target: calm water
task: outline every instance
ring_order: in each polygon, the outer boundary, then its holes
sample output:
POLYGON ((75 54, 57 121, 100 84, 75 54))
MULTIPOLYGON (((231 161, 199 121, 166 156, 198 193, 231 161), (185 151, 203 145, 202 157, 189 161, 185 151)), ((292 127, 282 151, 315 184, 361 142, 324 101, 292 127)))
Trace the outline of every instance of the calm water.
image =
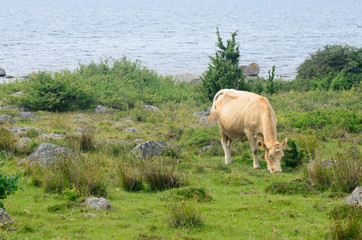
POLYGON ((200 74, 207 69, 210 55, 215 54, 216 27, 219 27, 223 40, 230 39, 230 33, 239 30, 237 40, 240 44, 241 64, 256 62, 262 67, 260 75, 265 76, 272 65, 276 65, 276 73, 287 79, 294 77, 296 68, 308 55, 326 44, 346 44, 362 48, 362 29, 356 26, 362 24, 362 0, 222 0, 89 0, 64 0, 60 1, 44 0, 0 0, 1 11, 0 18, 0 67, 4 68, 8 75, 20 76, 33 71, 44 70, 52 71, 77 68, 78 63, 98 62, 106 57, 120 58, 124 56, 131 60, 141 60, 142 64, 163 74, 191 73, 200 74))

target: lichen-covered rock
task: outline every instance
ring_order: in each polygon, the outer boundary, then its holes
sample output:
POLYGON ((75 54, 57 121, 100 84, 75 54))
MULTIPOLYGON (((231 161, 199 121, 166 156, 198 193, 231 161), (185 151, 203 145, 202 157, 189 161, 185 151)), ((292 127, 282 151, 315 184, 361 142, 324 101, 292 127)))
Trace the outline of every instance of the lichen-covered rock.
POLYGON ((345 204, 354 205, 361 207, 362 207, 362 186, 356 188, 355 189, 350 196, 346 197, 344 201, 345 204))
POLYGON ((13 222, 13 220, 7 213, 4 209, 0 208, 0 223, 6 223, 13 222))
POLYGON ((29 146, 32 141, 29 137, 24 137, 20 138, 18 141, 14 142, 16 143, 14 144, 16 149, 20 152, 24 152, 28 150, 29 146))
POLYGON ((21 136, 25 136, 27 135, 29 131, 36 131, 40 134, 44 132, 42 131, 44 130, 31 127, 24 127, 15 126, 11 126, 6 128, 12 135, 17 137, 21 136))
POLYGON ((128 128, 123 131, 129 132, 131 132, 135 133, 141 131, 137 128, 133 127, 132 128, 128 128))
POLYGON ((85 204, 92 208, 99 210, 110 210, 111 208, 111 206, 108 200, 104 198, 100 198, 92 197, 93 198, 89 198, 83 203, 85 204))
POLYGON ((51 133, 49 134, 43 134, 39 135, 36 139, 42 141, 54 140, 56 141, 63 140, 66 136, 66 134, 64 133, 51 133))
POLYGON ((39 118, 32 113, 30 112, 21 112, 23 113, 19 113, 14 116, 21 119, 26 119, 39 120, 39 118))
POLYGON ((176 82, 181 82, 192 83, 196 83, 200 82, 200 76, 196 74, 186 73, 180 73, 182 74, 177 74, 173 76, 173 81, 176 82))
POLYGON ((174 144, 167 144, 166 142, 160 141, 147 141, 143 143, 137 145, 134 150, 138 151, 137 152, 137 157, 144 158, 148 158, 154 156, 160 156, 166 148, 170 147, 174 147, 178 152, 181 152, 181 148, 178 146, 174 144))
POLYGON ((56 161, 58 158, 67 157, 77 157, 77 153, 73 150, 65 147, 53 144, 47 143, 42 143, 36 148, 34 152, 27 157, 23 159, 21 159, 18 163, 18 165, 20 165, 24 162, 28 161, 31 164, 38 164, 44 166, 51 166, 55 160, 56 161))
POLYGON ((102 114, 100 113, 105 113, 107 110, 108 109, 104 106, 99 105, 97 106, 96 107, 94 111, 97 113, 102 114))
POLYGON ((3 123, 11 123, 9 124, 15 123, 15 121, 11 116, 7 115, 0 115, 0 122, 3 123))
POLYGON ((241 65, 238 67, 243 69, 243 74, 247 76, 258 76, 258 75, 260 71, 260 66, 257 64, 253 62, 254 63, 249 64, 248 66, 244 65, 241 65))

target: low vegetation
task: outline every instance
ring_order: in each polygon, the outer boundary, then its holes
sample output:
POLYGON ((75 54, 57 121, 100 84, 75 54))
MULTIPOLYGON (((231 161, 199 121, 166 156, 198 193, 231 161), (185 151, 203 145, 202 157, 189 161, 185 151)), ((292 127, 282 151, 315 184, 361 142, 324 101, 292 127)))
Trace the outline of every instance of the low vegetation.
MULTIPOLYGON (((170 76, 163 76, 125 58, 118 60, 111 59, 79 66, 78 70, 53 73, 42 72, 31 74, 26 80, 13 80, 0 87, 0 99, 7 98, 3 103, 21 104, 29 107, 40 120, 23 120, 14 116, 21 111, 17 109, 1 109, 0 113, 14 117, 15 124, 1 123, 0 133, 1 171, 0 186, 4 186, 0 200, 15 222, 1 226, 0 238, 9 239, 241 239, 361 239, 361 208, 341 204, 345 197, 361 184, 361 141, 360 134, 362 126, 361 93, 358 59, 359 49, 329 46, 319 52, 298 69, 298 78, 287 83, 274 78, 272 68, 268 79, 259 78, 245 82, 246 89, 262 94, 270 100, 278 119, 278 139, 289 138, 282 164, 283 173, 270 175, 263 159, 263 149, 258 152, 261 169, 254 169, 249 144, 234 140, 232 147, 232 164, 225 166, 217 126, 205 126, 193 113, 211 106, 209 99, 211 92, 201 93, 202 84, 173 83, 170 76), (45 167, 34 164, 17 164, 44 141, 70 148, 73 155, 60 156, 51 166, 45 167), (134 148, 138 144, 149 140, 162 141, 170 143, 160 156, 147 159, 138 158, 134 148), (321 72, 312 76, 311 62, 322 57, 327 61, 340 52, 349 52, 348 63, 341 68, 323 67, 325 62, 317 69, 321 72), (107 197, 113 208, 109 211, 97 211, 84 205, 84 200, 90 196, 107 197), (18 140, 26 135, 31 139, 25 150, 18 151, 18 140), (9 126, 32 127, 16 136, 11 133, 9 126), (43 140, 42 133, 64 134, 64 138, 43 140), (109 107, 106 113, 99 114, 92 111, 97 104, 109 107), (145 110, 148 103, 158 107, 159 111, 145 110), (23 91, 23 96, 9 96, 16 91, 23 91), (348 81, 341 89, 335 84, 348 81), (87 217, 86 213, 97 214, 94 218, 87 217), (321 83, 328 78, 329 86, 321 83), (138 130, 130 131, 131 126, 138 130)), ((231 40, 220 47, 236 56, 237 47, 231 40)), ((216 72, 211 69, 204 76, 204 80, 216 72)))

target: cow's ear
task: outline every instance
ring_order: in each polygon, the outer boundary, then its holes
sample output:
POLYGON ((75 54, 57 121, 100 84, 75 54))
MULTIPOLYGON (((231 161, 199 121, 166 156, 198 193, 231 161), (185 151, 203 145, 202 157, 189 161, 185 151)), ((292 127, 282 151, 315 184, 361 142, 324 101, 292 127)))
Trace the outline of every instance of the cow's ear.
POLYGON ((259 148, 262 147, 265 151, 267 149, 265 143, 263 141, 259 140, 258 139, 257 144, 259 148))
POLYGON ((281 144, 282 148, 286 148, 287 144, 287 138, 285 138, 285 139, 281 144))

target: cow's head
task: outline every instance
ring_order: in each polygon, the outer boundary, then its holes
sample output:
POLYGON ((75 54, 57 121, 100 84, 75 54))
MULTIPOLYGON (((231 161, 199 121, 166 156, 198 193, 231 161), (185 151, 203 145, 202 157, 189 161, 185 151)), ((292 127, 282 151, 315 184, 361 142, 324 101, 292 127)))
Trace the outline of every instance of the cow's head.
POLYGON ((267 163, 268 169, 271 173, 282 172, 281 165, 281 160, 284 155, 283 150, 286 146, 287 142, 287 137, 282 143, 276 142, 274 142, 271 146, 267 146, 263 141, 260 140, 259 139, 257 143, 259 147, 263 147, 265 151, 265 159, 267 163))

